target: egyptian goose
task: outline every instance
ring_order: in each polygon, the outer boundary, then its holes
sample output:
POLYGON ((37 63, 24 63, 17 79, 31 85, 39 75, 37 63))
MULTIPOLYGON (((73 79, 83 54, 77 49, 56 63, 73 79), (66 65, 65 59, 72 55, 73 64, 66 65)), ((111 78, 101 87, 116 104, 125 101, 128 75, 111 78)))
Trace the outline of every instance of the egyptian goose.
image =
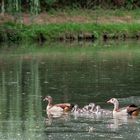
POLYGON ((123 115, 121 116, 127 115, 134 116, 138 116, 138 115, 140 111, 140 107, 139 109, 136 105, 132 104, 126 107, 120 109, 119 107, 119 103, 117 99, 116 98, 112 98, 108 101, 106 102, 109 103, 114 104, 113 115, 123 115))
POLYGON ((109 116, 112 114, 112 111, 104 109, 102 109, 98 104, 95 108, 94 112, 96 115, 109 116))
POLYGON ((95 109, 95 104, 94 103, 90 103, 89 105, 90 111, 89 109, 89 113, 93 113, 95 109))
POLYGON ((98 114, 101 115, 102 111, 101 112, 101 108, 98 104, 95 108, 94 112, 97 116, 98 114))
POLYGON ((71 111, 71 113, 73 113, 75 115, 79 115, 84 112, 83 111, 83 110, 79 108, 77 104, 75 105, 74 106, 71 111))
POLYGON ((83 113, 87 113, 89 110, 89 105, 86 105, 81 109, 83 113))
POLYGON ((43 101, 48 101, 48 104, 46 108, 47 113, 58 113, 56 112, 61 113, 62 113, 70 111, 72 109, 73 105, 69 103, 62 103, 53 105, 52 102, 53 100, 51 96, 46 96, 43 101))

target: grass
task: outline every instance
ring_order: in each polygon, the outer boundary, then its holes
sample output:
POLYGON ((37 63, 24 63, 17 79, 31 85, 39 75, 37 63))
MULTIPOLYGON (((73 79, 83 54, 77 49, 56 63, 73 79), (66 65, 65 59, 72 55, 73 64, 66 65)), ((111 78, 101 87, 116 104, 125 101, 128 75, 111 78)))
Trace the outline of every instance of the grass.
MULTIPOLYGON (((107 35, 108 38, 110 38, 116 35, 119 37, 117 38, 121 38, 122 34, 125 34, 127 38, 128 37, 135 37, 136 35, 140 35, 140 24, 135 23, 131 24, 98 24, 87 23, 83 24, 73 23, 65 23, 61 24, 51 24, 35 25, 25 26, 16 25, 8 26, 4 29, 10 29, 14 31, 17 31, 18 34, 22 41, 23 40, 39 40, 39 38, 42 40, 55 40, 61 37, 62 37, 64 41, 68 35, 70 40, 70 36, 76 37, 75 39, 80 35, 82 34, 84 36, 82 36, 83 38, 89 35, 89 36, 94 35, 96 39, 103 38, 104 35, 107 35)), ((68 37, 67 38, 68 40, 68 37)))
MULTIPOLYGON (((41 42, 55 40, 65 40, 87 40, 104 39, 102 40, 111 39, 123 39, 132 38, 139 39, 140 37, 140 18, 139 20, 140 11, 139 9, 131 10, 117 9, 113 10, 95 9, 97 10, 78 9, 74 10, 66 9, 62 11, 58 10, 59 11, 51 11, 48 13, 43 15, 43 18, 48 17, 45 19, 39 24, 36 22, 33 23, 28 25, 24 24, 13 23, 9 22, 1 24, 0 29, 0 42, 13 41, 11 42, 20 41, 36 41, 41 42), (50 21, 55 18, 55 22, 50 21), (47 19, 51 18, 51 20, 47 19)), ((37 17, 37 21, 41 19, 39 14, 37 17)))

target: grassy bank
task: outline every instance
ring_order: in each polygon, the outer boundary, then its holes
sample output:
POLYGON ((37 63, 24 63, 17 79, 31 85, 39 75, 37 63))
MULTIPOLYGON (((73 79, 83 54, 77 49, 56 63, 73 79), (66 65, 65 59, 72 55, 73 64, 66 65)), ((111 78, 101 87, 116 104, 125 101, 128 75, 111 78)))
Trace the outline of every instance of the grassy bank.
POLYGON ((93 40, 98 39, 102 40, 113 39, 123 40, 128 38, 139 39, 140 37, 140 16, 139 18, 140 10, 138 9, 133 10, 117 9, 113 10, 109 9, 103 10, 105 9, 98 9, 94 10, 86 9, 65 9, 61 10, 51 10, 47 13, 43 12, 35 16, 28 13, 22 13, 18 19, 16 15, 10 15, 8 14, 4 16, 0 16, 0 42, 4 42, 11 41, 13 42, 18 41, 35 41, 39 42, 52 41, 50 40, 57 41, 70 41, 74 40, 78 41, 83 40, 93 40))
POLYGON ((110 39, 125 39, 130 38, 139 39, 140 37, 140 24, 136 23, 130 24, 125 23, 121 24, 120 23, 114 24, 104 24, 80 23, 71 23, 53 24, 49 24, 33 25, 35 24, 30 25, 26 25, 9 23, 6 23, 0 26, 0 40, 1 42, 12 41, 39 41, 37 42, 52 41, 50 40, 56 41, 71 40, 69 41, 76 40, 90 40, 101 39, 105 40, 110 39))

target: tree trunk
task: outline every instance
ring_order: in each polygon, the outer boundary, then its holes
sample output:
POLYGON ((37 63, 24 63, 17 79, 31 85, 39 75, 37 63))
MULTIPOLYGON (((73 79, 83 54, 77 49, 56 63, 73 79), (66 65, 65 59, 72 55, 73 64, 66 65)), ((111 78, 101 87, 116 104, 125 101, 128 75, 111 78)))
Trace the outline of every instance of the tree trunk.
POLYGON ((4 16, 5 11, 5 7, 4 0, 2 0, 1 3, 1 15, 4 16))

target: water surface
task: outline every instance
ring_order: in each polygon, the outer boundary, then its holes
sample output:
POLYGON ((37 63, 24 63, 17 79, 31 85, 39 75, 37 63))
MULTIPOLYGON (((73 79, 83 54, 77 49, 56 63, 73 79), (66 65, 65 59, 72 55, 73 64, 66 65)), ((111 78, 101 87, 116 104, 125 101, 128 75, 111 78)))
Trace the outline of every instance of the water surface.
POLYGON ((43 139, 72 140, 99 139, 139 139, 140 135, 140 117, 136 118, 113 118, 112 116, 104 117, 76 117, 72 115, 67 115, 60 118, 48 118, 45 111, 46 103, 41 100, 46 95, 51 95, 54 99, 54 103, 65 102, 75 103, 82 107, 82 106, 92 102, 98 104, 103 108, 111 110, 112 106, 105 103, 110 98, 115 97, 119 99, 121 105, 124 106, 133 103, 140 106, 140 61, 140 53, 139 42, 131 42, 111 42, 95 44, 91 43, 59 43, 47 44, 43 46, 26 44, 17 46, 9 45, 2 45, 0 53, 0 96, 1 94, 0 103, 0 139, 5 140, 25 140, 29 139, 34 140, 43 139))

